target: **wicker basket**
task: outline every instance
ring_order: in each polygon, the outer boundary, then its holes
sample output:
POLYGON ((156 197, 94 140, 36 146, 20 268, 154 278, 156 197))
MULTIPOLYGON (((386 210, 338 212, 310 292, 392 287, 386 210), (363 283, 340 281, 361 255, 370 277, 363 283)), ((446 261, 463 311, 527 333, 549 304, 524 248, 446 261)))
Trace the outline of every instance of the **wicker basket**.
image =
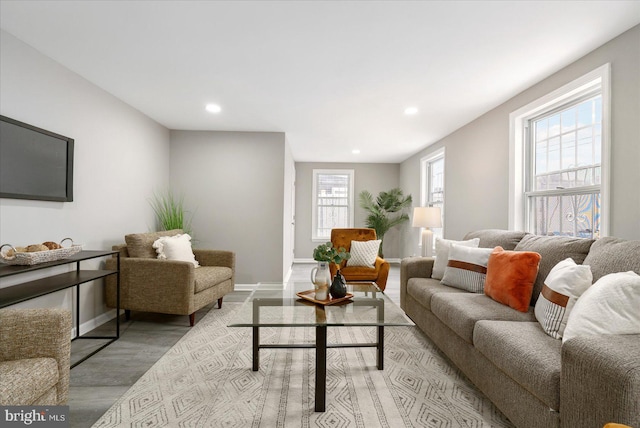
POLYGON ((0 262, 11 265, 33 265, 41 263, 56 261, 67 258, 81 251, 83 246, 73 244, 73 240, 70 238, 65 238, 60 243, 62 246, 62 243, 68 240, 72 243, 70 247, 62 248, 53 250, 33 252, 16 252, 13 246, 6 244, 0 246, 0 262), (2 248, 9 247, 14 250, 14 256, 8 256, 2 252, 2 248))

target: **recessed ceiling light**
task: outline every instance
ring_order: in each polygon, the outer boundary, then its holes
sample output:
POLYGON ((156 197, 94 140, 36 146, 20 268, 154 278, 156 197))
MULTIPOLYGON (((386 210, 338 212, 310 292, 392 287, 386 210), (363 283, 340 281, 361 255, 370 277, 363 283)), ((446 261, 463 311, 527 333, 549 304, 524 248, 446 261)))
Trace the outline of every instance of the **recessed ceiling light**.
POLYGON ((213 113, 217 113, 221 112, 221 108, 219 105, 215 104, 207 104, 205 108, 208 112, 213 113))
POLYGON ((417 114, 418 110, 416 107, 409 107, 404 110, 404 113, 407 115, 413 115, 417 114))
POLYGON ((353 152, 351 153, 356 154, 360 154, 360 150, 359 149, 355 149, 351 151, 353 152))

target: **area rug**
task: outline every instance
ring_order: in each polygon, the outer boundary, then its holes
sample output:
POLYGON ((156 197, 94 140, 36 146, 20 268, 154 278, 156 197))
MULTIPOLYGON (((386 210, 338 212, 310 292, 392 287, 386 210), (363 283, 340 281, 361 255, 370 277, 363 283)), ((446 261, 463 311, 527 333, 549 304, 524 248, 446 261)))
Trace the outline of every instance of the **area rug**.
MULTIPOLYGON (((511 427, 510 422, 452 365, 417 327, 389 327, 385 329, 385 350, 384 371, 376 370, 375 348, 332 348, 327 351, 327 382, 326 413, 314 412, 315 354, 313 349, 265 349, 260 351, 260 371, 251 371, 251 329, 226 327, 240 303, 228 303, 221 309, 213 309, 200 321, 114 404, 93 426, 98 427, 296 427, 511 427)), ((281 343, 313 342, 314 328, 262 328, 260 342, 281 343)), ((328 342, 374 342, 376 331, 373 327, 328 328, 328 342)))

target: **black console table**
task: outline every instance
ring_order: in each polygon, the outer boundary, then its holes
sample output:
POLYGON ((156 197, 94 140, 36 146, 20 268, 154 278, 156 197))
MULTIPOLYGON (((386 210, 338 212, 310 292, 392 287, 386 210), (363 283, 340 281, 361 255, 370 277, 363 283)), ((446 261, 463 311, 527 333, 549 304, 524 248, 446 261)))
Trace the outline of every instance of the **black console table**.
POLYGON ((66 259, 26 266, 12 265, 0 265, 0 278, 11 276, 53 267, 76 263, 76 270, 29 281, 0 289, 0 308, 5 307, 72 287, 76 288, 76 311, 75 315, 76 335, 70 340, 83 339, 108 339, 109 341, 73 364, 71 368, 75 367, 119 338, 120 332, 119 308, 120 294, 120 259, 118 251, 82 251, 66 259), (117 288, 116 329, 115 336, 80 336, 80 305, 79 286, 83 284, 115 274, 117 281, 117 288), (103 257, 117 255, 117 270, 81 270, 80 266, 82 261, 103 257))

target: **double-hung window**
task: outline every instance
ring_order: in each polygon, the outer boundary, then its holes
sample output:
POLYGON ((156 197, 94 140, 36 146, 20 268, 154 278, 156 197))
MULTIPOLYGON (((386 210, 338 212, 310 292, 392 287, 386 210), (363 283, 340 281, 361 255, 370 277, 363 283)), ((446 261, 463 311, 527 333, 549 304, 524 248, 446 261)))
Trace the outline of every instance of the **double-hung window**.
POLYGON ((593 238, 606 234, 606 215, 608 140, 608 66, 604 66, 564 88, 553 99, 541 102, 539 106, 527 106, 530 110, 519 116, 520 124, 512 122, 514 132, 522 132, 522 189, 522 227, 528 231, 540 235, 557 235, 593 238))
MULTIPOLYGON (((444 225, 444 182, 445 152, 443 148, 422 159, 421 162, 422 166, 421 171, 422 176, 421 185, 421 206, 434 207, 440 207, 443 218, 442 224, 444 225)), ((443 228, 432 228, 433 235, 443 238, 443 228)))
POLYGON ((333 170, 313 169, 313 198, 312 231, 312 240, 325 240, 330 238, 332 228, 346 228, 353 227, 354 221, 354 170, 333 170))

